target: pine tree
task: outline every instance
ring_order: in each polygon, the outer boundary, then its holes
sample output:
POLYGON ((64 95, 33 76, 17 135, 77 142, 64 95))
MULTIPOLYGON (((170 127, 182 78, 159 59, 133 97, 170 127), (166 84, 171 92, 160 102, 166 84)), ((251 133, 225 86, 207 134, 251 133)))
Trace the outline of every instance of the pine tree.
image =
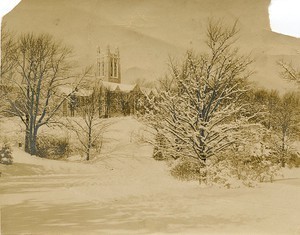
POLYGON ((10 146, 7 144, 5 144, 0 150, 0 163, 3 164, 9 165, 13 163, 12 151, 10 146))

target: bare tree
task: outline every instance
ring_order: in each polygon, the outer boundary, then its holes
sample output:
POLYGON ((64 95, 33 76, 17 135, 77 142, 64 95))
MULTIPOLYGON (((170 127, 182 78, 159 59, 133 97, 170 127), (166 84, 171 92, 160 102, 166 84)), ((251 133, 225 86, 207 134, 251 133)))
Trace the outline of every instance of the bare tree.
POLYGON ((74 85, 72 89, 65 93, 60 90, 62 86, 72 84, 71 80, 70 71, 72 67, 70 62, 70 58, 72 51, 61 43, 56 41, 49 35, 43 34, 39 35, 29 34, 24 34, 17 39, 16 46, 16 52, 12 55, 16 64, 15 69, 17 76, 11 83, 14 88, 15 92, 7 94, 7 100, 10 104, 11 108, 8 112, 19 117, 25 126, 26 131, 25 136, 25 151, 33 155, 36 155, 36 147, 38 132, 41 127, 55 122, 54 118, 64 102, 75 92, 77 84, 74 85), (11 95, 16 94, 16 97, 11 95))
POLYGON ((1 27, 1 64, 0 69, 1 69, 0 73, 1 79, 1 83, 6 77, 7 79, 11 78, 13 70, 15 66, 16 62, 13 57, 15 53, 16 47, 14 40, 14 36, 12 32, 8 31, 5 24, 1 27))
POLYGON ((294 140, 300 132, 299 126, 300 122, 300 96, 293 92, 288 93, 284 94, 277 104, 276 110, 272 114, 272 123, 274 130, 275 128, 276 133, 279 138, 278 146, 277 150, 283 167, 284 167, 286 161, 287 155, 290 145, 290 141, 294 140))
POLYGON ((282 68, 281 74, 282 78, 286 79, 287 80, 292 81, 300 85, 300 72, 298 68, 296 68, 290 61, 289 63, 283 60, 279 60, 281 61, 278 61, 278 65, 282 68))
POLYGON ((96 84, 91 88, 86 91, 86 96, 77 99, 81 99, 81 101, 77 108, 77 110, 80 115, 78 118, 73 118, 69 119, 69 126, 75 133, 78 138, 80 145, 80 150, 85 154, 87 162, 91 157, 92 150, 97 149, 95 150, 101 151, 103 134, 108 126, 112 123, 110 121, 99 118, 99 113, 100 85, 96 84))
MULTIPOLYGON (((173 77, 167 76, 166 74, 166 76, 159 79, 158 81, 158 85, 157 89, 160 90, 169 91, 175 88, 176 86, 176 82, 173 77)), ((173 62, 170 64, 172 64, 174 68, 174 66, 173 62)))
MULTIPOLYGON (((298 95, 297 99, 299 99, 300 83, 300 72, 299 68, 295 67, 292 62, 289 63, 283 60, 280 60, 278 63, 282 70, 281 73, 282 78, 293 82, 297 85, 298 85, 299 90, 298 91, 298 95)), ((295 101, 296 94, 290 93, 283 97, 283 102, 286 102, 286 100, 293 102, 295 101)), ((296 111, 295 110, 299 111, 299 109, 292 104, 285 104, 289 106, 287 107, 294 106, 292 111, 296 111)), ((300 127, 299 128, 300 121, 300 116, 298 116, 298 130, 300 127)), ((295 117, 291 117, 291 121, 295 117)), ((286 109, 289 110, 289 108, 286 109)))
MULTIPOLYGON (((267 128, 266 132, 269 136, 266 144, 267 144, 272 151, 275 157, 276 155, 281 162, 281 166, 284 167, 286 161, 291 150, 291 142, 295 141, 299 135, 300 111, 299 107, 300 103, 300 99, 298 94, 294 92, 290 92, 286 93, 282 96, 279 95, 278 91, 274 90, 258 89, 253 92, 252 102, 250 100, 252 112, 256 109, 260 113, 256 117, 255 122, 263 124, 267 128)), ((265 141, 260 140, 261 143, 265 141)))
POLYGON ((255 88, 248 92, 248 99, 243 102, 249 102, 249 113, 252 114, 257 113, 255 120, 255 122, 263 124, 269 130, 275 127, 273 125, 273 121, 274 113, 275 113, 280 102, 280 98, 279 93, 277 90, 267 90, 263 88, 259 89, 255 88))
POLYGON ((13 60, 13 56, 15 52, 15 47, 14 36, 12 32, 8 31, 5 24, 1 27, 1 47, 0 80, 0 114, 2 115, 4 111, 7 107, 7 103, 5 101, 5 97, 8 92, 12 92, 12 87, 6 85, 6 81, 12 80, 13 78, 13 71, 15 64, 16 64, 14 58, 13 60))

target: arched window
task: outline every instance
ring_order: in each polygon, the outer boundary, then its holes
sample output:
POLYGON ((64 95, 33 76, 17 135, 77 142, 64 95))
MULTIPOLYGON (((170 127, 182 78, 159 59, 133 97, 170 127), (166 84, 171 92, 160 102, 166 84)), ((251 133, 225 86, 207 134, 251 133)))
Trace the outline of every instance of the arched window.
POLYGON ((118 70, 117 72, 118 67, 117 69, 117 63, 115 59, 114 60, 114 77, 117 77, 118 75, 118 70))
POLYGON ((111 65, 110 72, 111 77, 113 77, 113 60, 112 58, 110 65, 111 65))
POLYGON ((99 60, 98 62, 98 76, 102 75, 101 74, 101 64, 99 60))

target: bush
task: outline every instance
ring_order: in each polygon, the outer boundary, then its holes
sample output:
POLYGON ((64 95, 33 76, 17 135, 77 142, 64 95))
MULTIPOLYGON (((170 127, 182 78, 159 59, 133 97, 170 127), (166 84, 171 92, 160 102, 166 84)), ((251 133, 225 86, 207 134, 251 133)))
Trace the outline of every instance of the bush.
POLYGON ((185 158, 181 158, 180 160, 176 161, 174 165, 171 170, 171 175, 180 180, 189 181, 197 180, 200 184, 211 185, 220 185, 229 188, 233 186, 233 182, 237 183, 236 178, 232 171, 232 167, 228 161, 222 161, 216 159, 218 158, 210 159, 209 161, 203 162, 197 161, 193 159, 185 158))
POLYGON ((273 182, 274 178, 278 175, 281 168, 281 167, 280 163, 278 163, 271 157, 273 156, 247 156, 237 160, 241 162, 238 165, 238 169, 240 173, 238 176, 239 178, 240 179, 247 183, 255 181, 258 182, 273 182))
POLYGON ((154 146, 153 154, 153 158, 158 161, 166 160, 165 155, 164 157, 163 151, 156 146, 154 146))
POLYGON ((164 150, 166 146, 166 141, 163 135, 162 135, 158 133, 155 137, 154 147, 153 152, 153 157, 154 159, 159 161, 163 160, 167 160, 167 158, 164 150))
POLYGON ((184 157, 175 161, 172 168, 171 169, 171 175, 180 180, 187 181, 196 180, 200 180, 204 173, 205 166, 204 164, 200 164, 200 162, 193 159, 184 158, 184 157))
POLYGON ((70 153, 70 144, 68 139, 66 138, 60 138, 52 136, 42 136, 38 138, 37 145, 37 153, 36 155, 43 158, 50 158, 57 159, 65 157, 68 157, 70 153))
POLYGON ((288 167, 292 168, 293 167, 298 167, 296 168, 300 167, 300 159, 299 154, 295 153, 291 153, 287 159, 287 163, 288 167))
POLYGON ((278 175, 281 168, 279 163, 278 163, 270 156, 255 156, 226 152, 221 155, 212 157, 205 162, 200 162, 193 159, 186 158, 182 158, 174 162, 171 171, 171 175, 178 179, 187 181, 196 180, 207 185, 220 185, 228 188, 244 186, 253 187, 259 182, 272 182, 274 178, 278 175))
POLYGON ((0 152, 0 162, 1 164, 10 165, 13 163, 12 151, 10 146, 7 144, 5 144, 1 147, 0 152))

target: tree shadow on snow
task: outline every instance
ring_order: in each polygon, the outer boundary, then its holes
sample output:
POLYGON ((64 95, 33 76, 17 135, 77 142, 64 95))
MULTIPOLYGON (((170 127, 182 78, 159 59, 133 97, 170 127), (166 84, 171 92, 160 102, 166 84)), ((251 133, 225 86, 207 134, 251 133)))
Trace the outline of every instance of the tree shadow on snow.
POLYGON ((116 201, 104 204, 91 202, 91 203, 54 205, 55 204, 39 204, 33 201, 27 201, 21 204, 10 206, 2 208, 2 230, 3 234, 18 234, 22 233, 39 234, 113 234, 147 234, 155 232, 159 232, 171 234, 185 231, 191 229, 199 231, 222 231, 222 227, 227 225, 240 226, 247 221, 255 219, 241 215, 237 215, 228 218, 220 215, 204 215, 200 212, 198 216, 189 213, 189 211, 179 211, 167 209, 167 210, 145 204, 125 203, 120 201, 116 201))

